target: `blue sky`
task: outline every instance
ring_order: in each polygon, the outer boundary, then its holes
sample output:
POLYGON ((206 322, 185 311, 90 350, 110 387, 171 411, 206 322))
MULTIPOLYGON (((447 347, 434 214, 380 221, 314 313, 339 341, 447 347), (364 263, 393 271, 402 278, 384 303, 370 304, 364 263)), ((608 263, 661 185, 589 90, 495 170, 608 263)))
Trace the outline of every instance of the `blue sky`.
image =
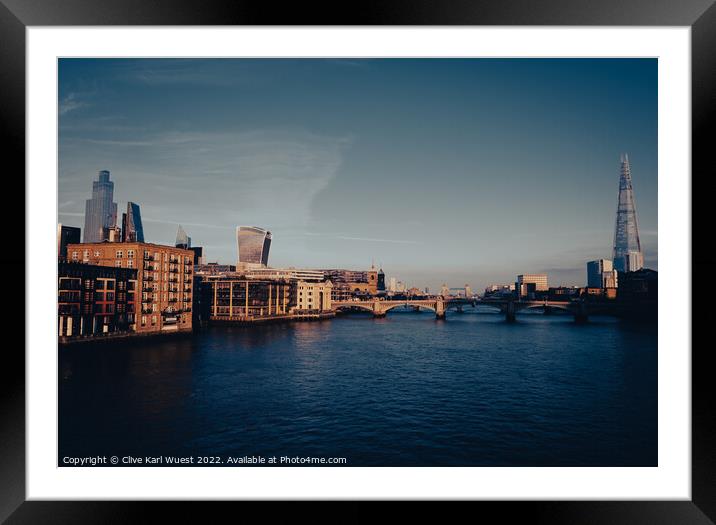
POLYGON ((657 268, 657 59, 61 59, 59 65, 59 222, 83 227, 84 204, 99 169, 110 169, 120 211, 129 199, 141 205, 146 241, 172 244, 180 223, 210 261, 235 262, 234 228, 240 224, 263 226, 274 233, 270 266, 367 268, 373 260, 390 275, 419 287, 459 286, 469 282, 476 290, 490 283, 513 282, 518 273, 548 272, 551 284, 584 284, 586 260, 611 257, 621 152, 630 156, 641 236, 647 267, 657 268))

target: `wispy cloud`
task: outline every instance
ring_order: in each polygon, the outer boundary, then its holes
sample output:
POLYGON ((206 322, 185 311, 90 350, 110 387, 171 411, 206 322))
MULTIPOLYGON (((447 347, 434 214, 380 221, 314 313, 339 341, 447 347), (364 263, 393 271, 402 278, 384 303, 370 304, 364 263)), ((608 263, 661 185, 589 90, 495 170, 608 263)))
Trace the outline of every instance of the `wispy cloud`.
POLYGON ((66 115, 66 114, 81 108, 89 106, 89 105, 84 99, 83 101, 78 93, 71 92, 62 99, 59 104, 59 115, 66 115))

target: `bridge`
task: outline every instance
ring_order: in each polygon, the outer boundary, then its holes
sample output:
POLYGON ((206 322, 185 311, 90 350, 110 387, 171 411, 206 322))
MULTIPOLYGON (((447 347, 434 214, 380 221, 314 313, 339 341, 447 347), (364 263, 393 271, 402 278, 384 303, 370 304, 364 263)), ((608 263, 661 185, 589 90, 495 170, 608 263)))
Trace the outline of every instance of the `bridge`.
POLYGON ((391 309, 410 307, 429 310, 435 312, 436 319, 445 319, 447 311, 452 308, 460 312, 466 307, 488 306, 499 310, 505 317, 508 322, 515 321, 517 312, 533 309, 539 309, 548 314, 558 311, 564 311, 572 314, 576 322, 587 322, 590 313, 611 313, 605 306, 587 302, 581 299, 566 301, 538 300, 490 299, 472 299, 437 296, 432 298, 397 300, 383 300, 379 299, 332 301, 332 308, 337 311, 358 310, 371 312, 374 317, 384 317, 391 309))

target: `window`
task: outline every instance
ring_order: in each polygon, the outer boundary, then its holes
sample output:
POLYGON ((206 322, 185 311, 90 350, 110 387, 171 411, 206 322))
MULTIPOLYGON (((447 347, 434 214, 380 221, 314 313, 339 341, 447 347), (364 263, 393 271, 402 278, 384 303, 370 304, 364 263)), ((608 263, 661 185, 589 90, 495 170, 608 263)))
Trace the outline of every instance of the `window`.
POLYGON ((147 321, 147 320, 146 316, 142 316, 141 319, 141 323, 142 325, 146 325, 147 321))
POLYGON ((122 264, 122 261, 121 260, 117 260, 116 262, 115 260, 115 267, 121 268, 122 264))
POLYGON ((122 258, 123 256, 123 251, 121 250, 117 250, 116 253, 116 258, 122 258))
POLYGON ((78 260, 78 253, 77 251, 73 251, 72 254, 72 259, 74 260, 78 260))
POLYGON ((128 260, 127 263, 127 268, 133 268, 134 266, 134 261, 132 260, 128 260))
POLYGON ((130 258, 134 258, 134 250, 128 250, 127 253, 127 257, 130 258))

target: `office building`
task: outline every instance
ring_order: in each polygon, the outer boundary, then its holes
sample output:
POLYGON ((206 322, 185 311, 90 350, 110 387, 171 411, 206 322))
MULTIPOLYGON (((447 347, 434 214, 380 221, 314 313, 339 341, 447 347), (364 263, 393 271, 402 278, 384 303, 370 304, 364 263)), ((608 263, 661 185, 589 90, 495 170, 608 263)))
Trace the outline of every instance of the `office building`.
POLYGON ((72 227, 58 224, 57 229, 57 254, 59 259, 62 260, 66 259, 67 253, 67 245, 69 244, 80 243, 81 229, 78 227, 72 227))
POLYGON ((67 247, 69 261, 108 267, 133 269, 137 270, 138 301, 137 318, 135 324, 137 333, 188 331, 192 329, 193 265, 193 252, 179 248, 148 243, 106 243, 72 244, 67 247))
POLYGON ((176 236, 175 247, 186 249, 189 249, 191 246, 191 239, 184 230, 179 224, 176 236))
POLYGON ((103 170, 99 172, 98 180, 93 182, 92 197, 86 201, 84 233, 83 242, 88 243, 101 242, 108 239, 108 229, 116 226, 117 212, 117 204, 113 202, 113 195, 114 183, 110 180, 110 171, 103 170))
POLYGON ((546 274, 523 274, 517 276, 516 288, 519 292, 519 288, 524 285, 534 284, 535 291, 546 291, 549 289, 548 284, 548 279, 546 274))
POLYGON ((605 289, 618 288, 618 272, 615 270, 610 270, 602 273, 601 287, 605 289))
POLYGON ((237 268, 266 267, 268 264, 269 253, 272 237, 271 232, 255 226, 238 226, 236 232, 238 255, 238 261, 237 268))
POLYGON ((602 287, 603 275, 606 272, 611 272, 613 269, 613 265, 611 260, 603 259, 598 259, 587 263, 587 287, 592 287, 597 288, 602 287))
POLYGON ((122 242, 138 242, 143 243, 144 239, 143 228, 141 219, 140 208, 136 203, 128 202, 127 205, 127 211, 123 214, 122 223, 122 242))
POLYGON ((624 153, 621 157, 621 162, 618 203, 615 229, 613 253, 614 269, 623 272, 633 272, 643 267, 643 256, 640 243, 637 215, 628 156, 624 153))

